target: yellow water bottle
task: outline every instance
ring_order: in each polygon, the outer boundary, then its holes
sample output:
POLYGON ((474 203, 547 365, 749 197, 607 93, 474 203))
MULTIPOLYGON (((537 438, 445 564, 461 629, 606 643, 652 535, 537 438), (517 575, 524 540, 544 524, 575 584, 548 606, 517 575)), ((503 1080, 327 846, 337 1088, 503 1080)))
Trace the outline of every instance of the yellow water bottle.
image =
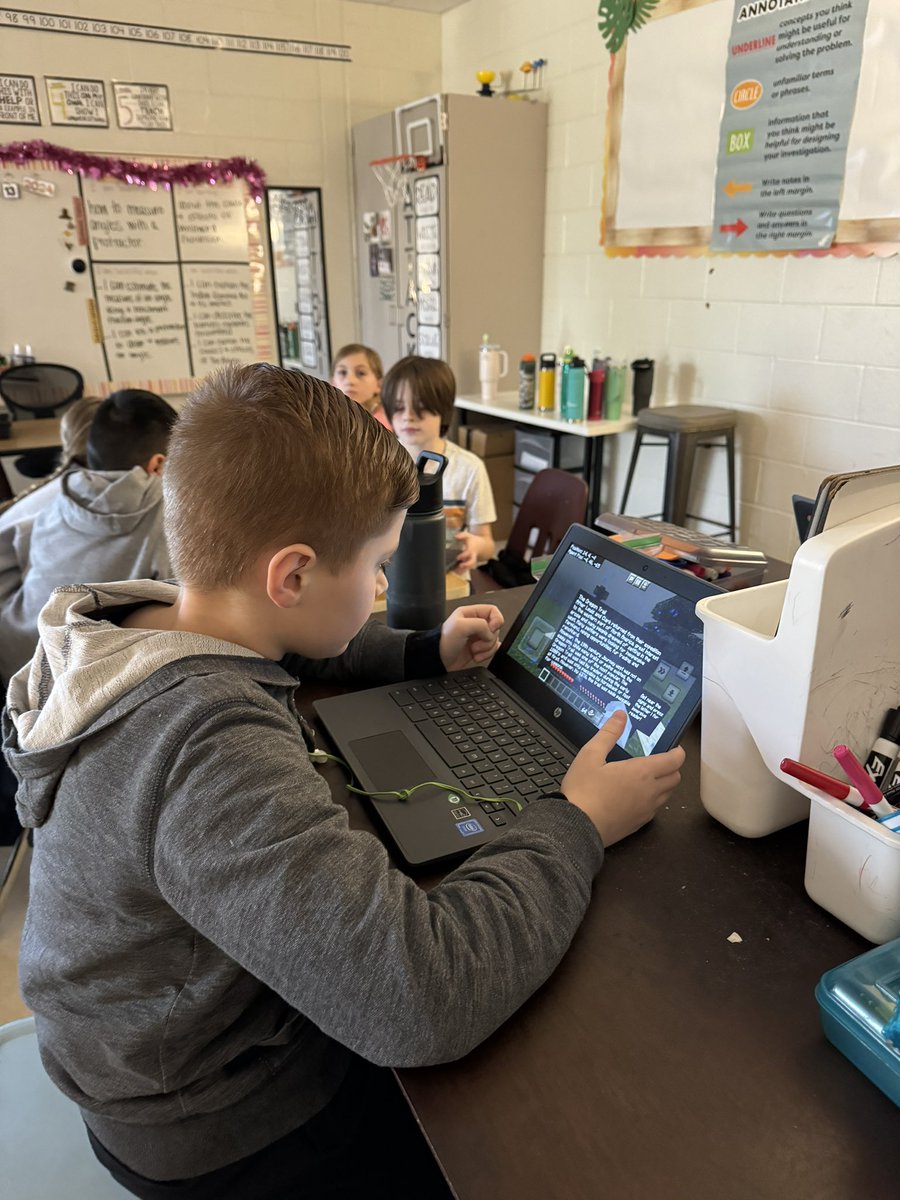
POLYGON ((543 353, 540 357, 540 361, 538 381, 538 400, 537 407, 539 412, 549 413, 554 411, 555 405, 556 361, 556 355, 552 353, 543 353))

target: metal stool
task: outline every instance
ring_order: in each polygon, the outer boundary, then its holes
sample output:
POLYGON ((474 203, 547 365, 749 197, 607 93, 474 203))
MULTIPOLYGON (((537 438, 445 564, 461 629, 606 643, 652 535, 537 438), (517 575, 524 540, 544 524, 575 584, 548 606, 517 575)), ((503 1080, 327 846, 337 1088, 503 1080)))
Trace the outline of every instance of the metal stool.
POLYGON ((637 416, 637 430, 619 512, 624 512, 631 486, 638 455, 646 435, 657 435, 664 440, 645 444, 668 446, 666 469, 663 512, 657 515, 672 524, 683 526, 688 518, 719 526, 727 532, 732 542, 736 540, 735 468, 734 431, 737 421, 736 411, 726 408, 697 405, 678 405, 643 409, 637 416), (727 451, 729 523, 698 517, 688 513, 687 506, 696 447, 708 448, 721 447, 727 451), (724 439, 720 441, 710 441, 714 438, 724 439))

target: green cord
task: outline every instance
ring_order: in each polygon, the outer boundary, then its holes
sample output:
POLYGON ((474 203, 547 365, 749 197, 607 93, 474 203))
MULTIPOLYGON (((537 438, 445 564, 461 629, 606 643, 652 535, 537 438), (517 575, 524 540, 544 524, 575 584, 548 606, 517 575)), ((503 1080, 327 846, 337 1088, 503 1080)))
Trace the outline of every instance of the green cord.
MULTIPOLYGON (((470 793, 455 785, 450 785, 437 781, 427 781, 407 789, 378 791, 367 791, 349 783, 345 785, 348 791, 354 794, 372 798, 406 800, 410 799, 413 794, 421 788, 434 787, 457 795, 461 798, 475 802, 487 802, 513 804, 519 812, 524 811, 520 801, 511 797, 481 796, 470 793)), ((314 762, 326 761, 336 763, 347 771, 351 778, 355 778, 351 769, 345 761, 338 757, 321 750, 315 750, 311 756, 314 762)))

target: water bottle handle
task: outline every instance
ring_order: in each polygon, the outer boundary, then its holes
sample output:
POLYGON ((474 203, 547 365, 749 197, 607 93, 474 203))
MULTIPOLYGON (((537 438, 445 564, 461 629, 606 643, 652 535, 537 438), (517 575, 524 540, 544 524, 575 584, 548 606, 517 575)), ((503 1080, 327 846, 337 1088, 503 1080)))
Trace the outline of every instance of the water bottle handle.
POLYGON ((507 374, 509 365, 507 352, 498 348, 497 353, 502 361, 502 369, 499 371, 498 378, 504 378, 507 374))
POLYGON ((448 464, 448 459, 443 455, 429 451, 421 451, 418 456, 416 462, 417 472, 421 475, 426 474, 425 467, 429 461, 435 462, 437 466, 436 470, 427 472, 429 479, 442 475, 448 464))

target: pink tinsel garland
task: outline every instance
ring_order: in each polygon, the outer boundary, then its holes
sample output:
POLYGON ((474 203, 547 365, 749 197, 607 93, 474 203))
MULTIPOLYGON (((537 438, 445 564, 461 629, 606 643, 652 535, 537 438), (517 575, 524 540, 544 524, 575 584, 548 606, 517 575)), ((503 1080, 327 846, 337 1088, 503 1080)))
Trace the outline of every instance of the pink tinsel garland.
POLYGON ((128 184, 146 186, 153 190, 161 186, 168 190, 173 185, 196 186, 202 184, 228 183, 238 178, 246 180, 254 194, 254 198, 259 202, 265 185, 265 173, 257 162, 239 157, 221 160, 171 164, 165 161, 144 162, 85 153, 36 139, 28 142, 16 142, 0 145, 0 164, 24 166, 30 163, 44 162, 72 174, 77 173, 95 179, 111 177, 128 184))

